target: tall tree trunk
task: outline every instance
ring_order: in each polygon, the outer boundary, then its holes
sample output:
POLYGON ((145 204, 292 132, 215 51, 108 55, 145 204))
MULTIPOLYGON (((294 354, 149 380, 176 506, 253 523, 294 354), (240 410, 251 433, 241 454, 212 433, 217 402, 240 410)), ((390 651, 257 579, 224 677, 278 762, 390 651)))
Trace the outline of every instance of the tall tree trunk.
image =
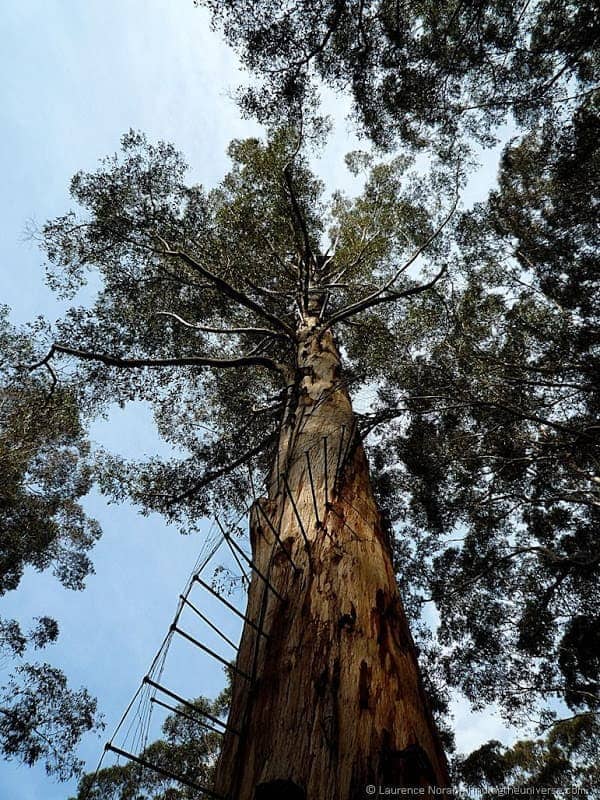
POLYGON ((395 581, 390 551, 371 489, 367 461, 358 436, 348 392, 342 382, 340 358, 331 330, 317 335, 317 319, 312 318, 300 329, 296 380, 290 387, 289 401, 268 496, 255 504, 249 522, 254 563, 273 588, 254 572, 248 596, 247 617, 264 633, 245 623, 236 666, 250 678, 234 675, 229 726, 217 768, 215 791, 231 800, 265 800, 272 798, 339 800, 365 797, 366 784, 408 787, 447 786, 448 777, 445 758, 423 694, 413 643, 395 581))

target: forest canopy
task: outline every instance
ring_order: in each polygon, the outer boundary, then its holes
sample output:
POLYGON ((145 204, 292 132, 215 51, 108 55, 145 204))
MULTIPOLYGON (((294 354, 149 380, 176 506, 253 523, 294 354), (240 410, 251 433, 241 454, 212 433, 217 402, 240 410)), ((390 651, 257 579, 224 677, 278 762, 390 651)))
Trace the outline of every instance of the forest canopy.
POLYGON ((597 116, 582 111, 560 141, 550 130, 507 147, 497 192, 470 213, 456 214, 456 187, 445 171, 423 178, 403 156, 369 166, 364 191, 354 199, 335 194, 327 210, 321 199, 322 187, 310 170, 292 133, 278 132, 266 144, 253 139, 231 145, 232 171, 214 191, 185 186, 183 159, 168 144, 151 145, 138 133, 123 137, 123 155, 106 160, 97 173, 77 175, 71 187, 84 215, 73 212, 47 224, 44 233, 53 282, 67 292, 85 280, 86 271, 98 270, 104 284, 93 309, 74 308, 60 324, 44 363, 76 362, 86 407, 140 398, 153 404, 161 435, 187 454, 182 460, 126 463, 110 457, 102 480, 106 489, 173 518, 197 519, 228 502, 239 511, 251 500, 247 461, 251 460, 255 486, 265 480, 281 410, 297 312, 319 292, 323 297, 322 326, 334 326, 346 361, 345 379, 353 394, 375 385, 373 408, 360 417, 360 429, 373 460, 380 501, 394 529, 399 576, 413 614, 432 601, 442 616, 431 654, 447 686, 460 688, 477 707, 495 701, 515 720, 534 701, 560 698, 573 708, 595 708, 597 573, 594 532, 597 513, 597 298, 591 278, 593 261, 577 210, 598 187, 597 137, 589 134, 597 116), (542 225, 537 207, 554 194, 562 207, 542 225), (574 191, 564 191, 574 157, 584 166, 574 191), (312 265, 308 292, 303 286, 302 259, 312 265), (552 278, 558 270, 543 259, 560 259, 561 281, 552 278), (330 256, 320 243, 329 235, 330 256))
MULTIPOLYGON (((49 287, 72 306, 54 326, 37 321, 33 341, 2 324, 3 370, 0 389, 3 547, 0 592, 16 589, 27 565, 52 571, 65 586, 79 590, 92 568, 88 553, 101 532, 79 504, 94 480, 106 495, 194 531, 212 514, 238 519, 278 477, 281 432, 297 410, 306 378, 306 330, 333 335, 342 361, 334 390, 347 390, 356 408, 355 440, 364 445, 396 575, 417 647, 428 700, 447 748, 452 749, 449 699, 461 696, 477 711, 495 706, 508 724, 526 727, 533 736, 509 747, 491 741, 454 765, 465 785, 490 791, 493 784, 577 780, 592 791, 597 773, 600 668, 599 443, 600 310, 598 236, 600 197, 599 20, 594 3, 387 2, 205 2, 214 22, 257 80, 240 94, 241 110, 265 123, 265 136, 230 142, 228 174, 212 189, 189 182, 186 160, 173 145, 130 130, 121 139, 121 150, 71 180, 73 209, 46 223, 40 231, 49 287), (85 423, 111 408, 140 400, 151 408, 158 433, 174 455, 133 461, 106 451, 91 470, 85 423), (354 196, 322 183, 315 165, 328 132, 317 99, 323 85, 349 93, 365 149, 347 154, 346 166, 362 185, 354 196), (486 199, 469 207, 461 199, 485 149, 503 140, 497 183, 486 199)), ((25 720, 38 682, 48 698, 63 697, 64 748, 70 752, 82 731, 94 727, 95 703, 85 692, 70 695, 61 672, 26 662, 4 689, 20 699, 14 709, 0 704, 5 718, 25 720)), ((0 717, 0 747, 29 764, 48 756, 49 771, 69 778, 77 762, 55 763, 31 725, 13 738, 0 717)), ((0 643, 17 656, 56 639, 57 623, 43 616, 27 635, 16 620, 1 621, 0 643)), ((127 796, 132 775, 120 769, 103 774, 98 798, 127 796)), ((160 758, 181 747, 185 766, 189 745, 174 724, 153 747, 160 758)), ((208 779, 216 744, 200 736, 201 777, 208 779)), ((164 790, 148 777, 148 797, 164 790)))
POLYGON ((595 2, 568 3, 549 0, 514 2, 463 1, 422 2, 387 0, 324 0, 289 3, 285 0, 243 1, 196 0, 197 5, 209 8, 213 24, 241 56, 243 64, 260 79, 260 87, 241 92, 242 109, 262 119, 286 118, 292 110, 300 115, 308 98, 312 98, 320 82, 353 97, 355 122, 378 147, 406 146, 428 147, 437 140, 449 142, 459 136, 482 144, 508 116, 526 128, 534 127, 543 118, 594 95, 599 86, 598 61, 599 23, 595 2))

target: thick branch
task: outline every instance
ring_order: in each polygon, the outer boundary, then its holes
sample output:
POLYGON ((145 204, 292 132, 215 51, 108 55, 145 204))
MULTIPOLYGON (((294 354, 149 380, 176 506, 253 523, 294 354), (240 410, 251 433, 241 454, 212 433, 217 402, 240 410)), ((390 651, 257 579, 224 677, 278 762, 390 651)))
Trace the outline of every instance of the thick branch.
POLYGON ((189 322, 174 312, 164 311, 156 312, 157 316, 164 316, 171 317, 186 327, 203 332, 218 334, 233 334, 237 335, 244 334, 257 334, 262 336, 283 337, 286 335, 281 332, 272 330, 268 328, 254 327, 246 327, 222 328, 207 326, 189 322))
POLYGON ((286 323, 273 314, 247 295, 234 287, 222 278, 209 270, 189 254, 184 251, 176 250, 172 250, 165 241, 166 255, 179 258, 210 281, 225 295, 239 304, 253 311, 259 316, 267 320, 277 328, 283 331, 290 336, 293 336, 294 332, 292 328, 286 323))
MULTIPOLYGON (((525 107, 534 105, 539 102, 540 98, 544 100, 543 96, 538 94, 537 96, 509 98, 508 97, 495 99, 477 104, 462 107, 457 109, 457 113, 461 114, 467 111, 493 107, 507 108, 513 105, 521 104, 525 107)), ((548 104, 554 105, 577 99, 596 93, 600 88, 600 83, 586 90, 570 95, 547 99, 548 104)))
POLYGON ((158 368, 180 366, 215 367, 220 368, 255 366, 260 366, 279 371, 281 367, 273 360, 264 356, 245 356, 229 359, 194 356, 159 359, 145 358, 125 358, 111 354, 91 352, 58 344, 53 344, 46 356, 38 362, 30 366, 30 371, 45 365, 58 353, 72 356, 82 360, 102 362, 107 365, 125 369, 146 368, 158 368))
MULTIPOLYGON (((471 407, 491 408, 501 410, 511 414, 520 419, 526 420, 555 429, 560 432, 576 437, 582 436, 590 439, 588 432, 589 428, 581 429, 576 429, 526 411, 522 409, 498 402, 470 399, 464 399, 450 406, 429 408, 418 410, 419 414, 437 413, 441 411, 456 409, 465 409, 471 407)), ((388 422, 405 413, 415 413, 409 407, 383 409, 373 414, 370 419, 369 432, 379 425, 388 422)), ((454 399, 440 394, 439 399, 454 399)), ((405 402, 419 398, 406 397, 405 402)))
POLYGON ((342 15, 345 9, 345 3, 341 0, 337 0, 334 5, 334 11, 332 19, 321 41, 314 45, 312 49, 301 58, 290 64, 282 67, 267 69, 267 73, 275 75, 276 74, 293 70, 296 75, 316 57, 320 55, 326 48, 331 37, 337 28, 342 15))

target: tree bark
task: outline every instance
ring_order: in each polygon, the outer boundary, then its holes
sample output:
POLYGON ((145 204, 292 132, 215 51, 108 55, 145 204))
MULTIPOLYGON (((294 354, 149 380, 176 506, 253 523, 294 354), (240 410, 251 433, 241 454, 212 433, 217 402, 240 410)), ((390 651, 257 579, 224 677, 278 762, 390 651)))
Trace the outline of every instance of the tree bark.
POLYGON ((248 594, 247 616, 265 635, 245 623, 236 666, 252 679, 234 675, 229 724, 237 733, 227 732, 217 767, 214 791, 230 800, 267 800, 273 798, 320 800, 351 800, 364 797, 367 784, 406 787, 448 786, 447 764, 422 688, 414 646, 395 581, 390 552, 370 484, 367 461, 357 432, 349 395, 341 379, 340 357, 331 330, 318 333, 318 319, 312 318, 300 329, 296 376, 290 385, 288 403, 268 496, 254 504, 249 523, 254 564, 271 585, 254 572, 248 594))

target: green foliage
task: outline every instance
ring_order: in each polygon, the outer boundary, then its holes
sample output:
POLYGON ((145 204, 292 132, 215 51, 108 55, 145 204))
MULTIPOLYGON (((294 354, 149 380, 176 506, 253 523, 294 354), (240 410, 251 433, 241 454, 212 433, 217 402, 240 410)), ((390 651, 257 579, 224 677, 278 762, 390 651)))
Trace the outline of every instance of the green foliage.
MULTIPOLYGON (((211 786, 213 772, 221 741, 220 736, 206 728, 200 716, 193 720, 194 711, 177 705, 178 710, 186 715, 172 714, 167 716, 162 726, 163 738, 151 743, 139 755, 149 762, 181 777, 193 784, 200 786, 211 786)), ((97 775, 89 773, 80 780, 77 796, 72 800, 200 800, 205 794, 161 775, 157 772, 131 762, 123 766, 117 766, 101 769, 97 775)), ((198 709, 214 716, 225 715, 228 704, 227 691, 213 701, 198 697, 192 704, 198 709)))
POLYGON ((482 746, 465 758, 457 758, 455 762, 455 776, 468 796, 480 797, 484 800, 497 796, 493 790, 498 787, 526 790, 536 788, 577 789, 578 793, 573 795, 593 800, 600 797, 600 753, 598 747, 600 736, 597 718, 590 714, 583 714, 561 722, 553 726, 544 738, 517 742, 510 747, 503 747, 498 741, 491 741, 482 746), (474 794, 470 795, 470 790, 477 790, 474 794))
MULTIPOLYGON (((395 275, 398 259, 407 258, 432 235, 453 199, 456 179, 436 175, 438 195, 432 200, 432 185, 414 175, 406 158, 373 167, 365 192, 353 201, 336 194, 328 208, 322 199, 323 187, 309 169, 297 135, 292 129, 274 132, 264 144, 255 139, 231 144, 232 170, 211 192, 183 184, 184 162, 168 144, 151 145, 138 133, 124 136, 122 155, 107 159, 96 173, 75 176, 71 192, 82 208, 46 224, 43 230, 52 286, 71 290, 93 271, 101 284, 94 307, 72 309, 56 328, 57 352, 79 359, 77 374, 85 407, 97 413, 110 402, 145 401, 153 407, 158 430, 165 440, 184 455, 171 461, 125 464, 114 456, 105 456, 102 486, 119 498, 132 497, 146 510, 157 510, 189 527, 214 509, 244 509, 251 493, 246 462, 251 458, 257 486, 270 467, 289 377, 294 368, 297 324, 311 295, 325 301, 323 324, 395 275), (325 233, 337 242, 335 259, 321 254, 325 233)), ((417 291, 419 284, 412 273, 401 271, 394 282, 394 292, 417 291)), ((424 258, 425 264, 445 251, 441 233, 424 258)), ((343 347, 346 333, 339 328, 343 347)))
POLYGON ((531 124, 542 112, 553 112, 567 97, 592 90, 600 84, 598 71, 600 31, 596 3, 543 0, 536 2, 503 2, 417 1, 305 0, 291 4, 285 0, 195 0, 210 10, 213 22, 240 55, 244 64, 260 78, 259 88, 250 88, 242 98, 242 107, 263 119, 289 119, 290 108, 300 109, 318 81, 352 93, 357 123, 376 144, 387 147, 397 143, 427 146, 438 133, 448 142, 459 132, 484 142, 490 129, 504 120, 509 111, 519 123, 531 124))
MULTIPOLYGON (((59 386, 39 373, 29 373, 18 365, 32 360, 31 338, 9 325, 6 307, 1 307, 0 342, 2 353, 0 375, 0 595, 16 590, 26 568, 42 571, 51 568, 58 580, 69 589, 83 589, 85 577, 94 570, 87 554, 101 533, 97 523, 86 516, 79 501, 90 489, 91 473, 88 458, 89 450, 73 391, 66 385, 59 386)), ((12 670, 0 678, 0 752, 9 760, 15 759, 30 766, 41 760, 50 774, 63 781, 80 772, 82 764, 73 754, 83 733, 99 727, 95 700, 83 689, 71 690, 62 672, 46 663, 31 663, 24 660, 30 648, 40 649, 55 641, 58 635, 58 624, 52 619, 42 615, 28 632, 24 632, 18 620, 0 619, 0 668, 12 670)))
POLYGON ((452 213, 463 174, 444 165, 423 178, 405 156, 376 163, 365 154, 351 154, 349 168, 366 173, 363 191, 354 199, 335 194, 327 205, 294 129, 273 132, 265 144, 254 139, 231 146, 232 170, 215 190, 184 186, 182 159, 167 145, 150 146, 138 133, 125 136, 122 156, 107 160, 95 174, 78 176, 72 188, 84 211, 47 223, 44 232, 54 280, 81 280, 85 269, 95 273, 101 287, 93 308, 72 310, 59 325, 44 364, 69 356, 89 413, 100 412, 111 401, 142 400, 152 405, 160 434, 183 454, 170 460, 128 463, 107 454, 101 479, 104 490, 192 526, 209 511, 241 511, 267 478, 286 400, 299 390, 298 329, 312 313, 334 330, 345 359, 343 378, 356 394, 376 393, 371 411, 360 416, 360 428, 373 464, 375 488, 393 540, 398 575, 417 637, 432 702, 438 716, 447 708, 447 688, 460 690, 477 709, 495 702, 510 721, 519 722, 559 700, 573 709, 595 710, 598 703, 598 431, 598 272, 594 238, 598 206, 597 107, 588 98, 568 125, 546 116, 535 129, 510 144, 503 158, 498 190, 457 224, 452 213), (440 618, 436 631, 422 621, 429 603, 440 618))
POLYGON ((63 781, 81 773, 84 762, 76 758, 74 751, 84 733, 101 727, 96 715, 97 703, 85 689, 73 690, 68 688, 67 681, 63 673, 49 664, 22 663, 17 665, 6 684, 0 687, 0 750, 9 761, 15 759, 26 765, 31 766, 39 761, 43 762, 47 773, 63 781))
POLYGON ((52 568, 55 576, 68 588, 82 589, 85 577, 93 570, 87 554, 101 533, 97 524, 87 518, 78 500, 88 492, 91 484, 90 468, 87 460, 89 446, 85 438, 73 392, 65 387, 51 388, 51 383, 39 374, 27 374, 14 366, 32 359, 31 341, 10 327, 5 306, 0 321, 0 343, 3 355, 0 372, 0 595, 17 588, 25 568, 31 566, 39 571, 52 568))
MULTIPOLYGON (((443 649, 438 659, 447 685, 459 688, 478 708, 495 701, 514 722, 553 696, 574 709, 598 709, 599 508, 599 343, 600 304, 596 236, 599 204, 598 115, 592 100, 578 111, 571 125, 556 129, 548 122, 505 149, 498 188, 488 202, 463 218, 460 241, 463 264, 452 284, 416 301, 408 329, 397 333, 397 364, 388 366, 379 389, 380 407, 370 418, 387 507, 408 510, 396 519, 398 568, 409 607, 416 614, 433 601, 441 618, 436 640, 443 649)), ((353 349, 362 370, 369 356, 358 345, 353 349)), ((354 334, 364 340, 366 329, 358 327, 354 334)))
POLYGON ((56 621, 48 617, 40 617, 35 620, 37 624, 28 633, 24 634, 17 620, 0 619, 0 657, 1 661, 14 656, 23 656, 29 644, 39 649, 56 640, 59 632, 56 621))

